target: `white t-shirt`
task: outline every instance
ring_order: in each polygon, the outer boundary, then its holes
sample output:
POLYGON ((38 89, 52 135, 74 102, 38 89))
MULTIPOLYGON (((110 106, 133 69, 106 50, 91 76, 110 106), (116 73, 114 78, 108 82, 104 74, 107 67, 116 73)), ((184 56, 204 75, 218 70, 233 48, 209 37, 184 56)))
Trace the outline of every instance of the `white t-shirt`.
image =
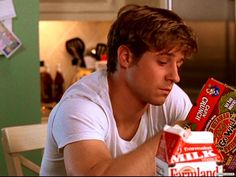
POLYGON ((59 149, 72 142, 88 139, 94 139, 104 141, 114 158, 122 154, 131 151, 151 137, 156 133, 163 129, 165 124, 172 125, 178 119, 185 119, 192 105, 192 104, 188 96, 175 84, 172 89, 165 102, 162 106, 156 106, 150 105, 148 109, 143 115, 138 129, 134 137, 129 141, 124 140, 119 136, 110 101, 108 91, 108 85, 106 71, 97 71, 84 77, 79 81, 72 85, 64 94, 60 102, 55 106, 50 115, 48 123, 48 136, 41 167, 41 175, 45 176, 50 175, 57 176, 62 175, 66 175, 62 151, 59 149))

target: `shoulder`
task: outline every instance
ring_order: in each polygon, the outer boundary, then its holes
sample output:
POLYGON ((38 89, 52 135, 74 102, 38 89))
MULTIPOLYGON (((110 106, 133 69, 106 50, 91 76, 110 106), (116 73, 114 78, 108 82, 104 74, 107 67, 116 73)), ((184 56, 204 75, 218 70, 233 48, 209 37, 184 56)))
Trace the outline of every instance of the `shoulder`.
MULTIPOLYGON (((102 86, 95 85, 99 82, 97 79, 101 79, 102 76, 96 75, 99 73, 95 73, 90 76, 84 78, 77 82, 68 89, 65 93, 60 101, 57 105, 53 110, 50 116, 49 120, 50 120, 53 133, 58 144, 63 144, 60 147, 64 145, 69 142, 84 139, 96 139, 103 140, 106 135, 110 120, 109 111, 110 113, 110 108, 107 102, 107 89, 103 87, 103 88, 97 88, 102 86)), ((99 84, 105 84, 104 82, 99 84)))
POLYGON ((174 84, 172 89, 168 97, 167 96, 167 101, 173 101, 177 102, 181 101, 179 102, 183 101, 186 102, 190 102, 189 96, 187 95, 185 91, 176 84, 174 84))
POLYGON ((106 72, 96 71, 82 78, 69 87, 65 92, 61 100, 65 101, 66 100, 73 98, 86 98, 92 101, 97 103, 103 101, 101 100, 107 99, 108 90, 107 77, 106 72))
POLYGON ((73 85, 67 90, 58 104, 57 111, 59 116, 61 114, 60 113, 69 117, 72 115, 76 117, 90 117, 91 119, 94 117, 103 117, 109 110, 109 106, 107 105, 108 93, 108 88, 105 75, 103 73, 99 72, 95 72, 85 77, 73 85))
POLYGON ((82 77, 81 78, 81 79, 74 83, 69 89, 79 85, 89 85, 87 86, 97 85, 106 84, 103 82, 106 82, 107 73, 104 71, 96 71, 94 72, 93 72, 89 74, 82 77))
POLYGON ((192 103, 189 97, 178 85, 174 84, 172 90, 168 96, 165 103, 163 105, 167 113, 169 118, 175 118, 175 122, 178 119, 185 119, 192 106, 192 103))
POLYGON ((93 139, 104 140, 107 135, 107 132, 109 124, 109 120, 104 110, 101 106, 91 101, 86 98, 82 98, 75 97, 77 98, 72 98, 65 100, 61 102, 55 107, 50 115, 49 120, 52 128, 52 132, 53 136, 57 143, 60 148, 64 146, 69 143, 81 140, 89 139, 93 139))

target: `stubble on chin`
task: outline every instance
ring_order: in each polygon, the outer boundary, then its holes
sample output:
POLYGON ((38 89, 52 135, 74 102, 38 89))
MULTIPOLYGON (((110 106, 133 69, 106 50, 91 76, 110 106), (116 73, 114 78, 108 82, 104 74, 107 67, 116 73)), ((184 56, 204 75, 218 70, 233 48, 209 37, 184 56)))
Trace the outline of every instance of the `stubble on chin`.
POLYGON ((157 106, 161 106, 165 103, 166 99, 167 98, 160 98, 157 100, 155 100, 150 103, 151 104, 157 106))

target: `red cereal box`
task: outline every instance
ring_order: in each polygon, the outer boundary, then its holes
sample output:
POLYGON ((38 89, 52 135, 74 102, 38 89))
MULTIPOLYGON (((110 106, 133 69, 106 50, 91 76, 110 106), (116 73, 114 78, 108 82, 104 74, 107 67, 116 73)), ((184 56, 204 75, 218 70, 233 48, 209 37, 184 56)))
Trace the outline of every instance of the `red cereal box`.
POLYGON ((221 164, 223 160, 222 156, 220 154, 216 148, 213 141, 213 133, 208 131, 194 131, 189 134, 186 130, 177 125, 173 127, 166 125, 163 132, 160 142, 156 158, 156 175, 159 176, 217 176, 223 173, 223 168, 221 164))
POLYGON ((192 107, 187 117, 187 120, 191 130, 195 130, 200 131, 198 130, 211 131, 214 135, 214 141, 215 145, 224 158, 223 166, 224 172, 232 172, 236 175, 236 91, 235 89, 212 78, 209 78, 203 87, 196 101, 196 105, 192 107))

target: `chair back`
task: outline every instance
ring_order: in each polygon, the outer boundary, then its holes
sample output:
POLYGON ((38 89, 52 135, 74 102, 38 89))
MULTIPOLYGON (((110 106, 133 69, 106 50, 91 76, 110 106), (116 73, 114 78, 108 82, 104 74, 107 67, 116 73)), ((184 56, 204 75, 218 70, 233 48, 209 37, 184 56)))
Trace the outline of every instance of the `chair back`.
POLYGON ((26 125, 2 128, 2 140, 3 148, 7 166, 9 176, 24 176, 23 171, 23 166, 34 172, 35 174, 39 175, 40 167, 40 166, 36 164, 24 156, 22 153, 23 152, 35 150, 44 149, 46 141, 47 131, 47 124, 33 124, 29 125, 26 125))

